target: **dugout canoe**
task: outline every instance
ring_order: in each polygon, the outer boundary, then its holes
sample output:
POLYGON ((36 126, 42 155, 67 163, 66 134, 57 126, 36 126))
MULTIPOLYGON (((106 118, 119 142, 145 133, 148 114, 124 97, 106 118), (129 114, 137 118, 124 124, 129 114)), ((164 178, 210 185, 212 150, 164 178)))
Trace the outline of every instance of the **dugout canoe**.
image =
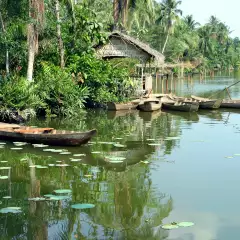
POLYGON ((19 126, 9 126, 7 127, 0 127, 0 140, 4 140, 16 142, 22 142, 35 143, 51 145, 58 146, 77 146, 88 143, 92 137, 96 135, 97 131, 95 129, 88 131, 84 132, 72 131, 60 130, 56 130, 52 128, 35 128, 19 126))

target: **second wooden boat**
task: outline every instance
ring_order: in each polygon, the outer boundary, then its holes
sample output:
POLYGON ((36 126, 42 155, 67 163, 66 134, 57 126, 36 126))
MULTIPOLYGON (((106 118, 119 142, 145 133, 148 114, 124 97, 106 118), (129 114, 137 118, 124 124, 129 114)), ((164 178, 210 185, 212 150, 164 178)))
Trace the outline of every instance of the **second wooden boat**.
POLYGON ((70 131, 60 130, 56 130, 52 128, 37 128, 25 127, 16 125, 12 127, 10 123, 9 126, 0 127, 0 140, 5 140, 9 141, 22 142, 35 143, 51 145, 60 146, 76 146, 80 145, 85 144, 97 133, 96 129, 84 132, 70 131))
POLYGON ((186 112, 193 112, 198 111, 199 107, 199 104, 198 103, 184 102, 163 102, 162 105, 163 108, 165 109, 177 111, 186 112))
POLYGON ((199 108, 204 109, 216 109, 220 107, 222 102, 222 99, 212 99, 199 97, 192 95, 191 98, 198 101, 199 103, 199 108))
POLYGON ((220 107, 223 108, 235 108, 240 109, 240 100, 238 99, 233 100, 223 99, 223 100, 220 107))
POLYGON ((134 104, 130 102, 128 103, 120 103, 108 102, 107 105, 107 109, 111 111, 115 111, 126 110, 136 109, 137 105, 138 104, 134 104))

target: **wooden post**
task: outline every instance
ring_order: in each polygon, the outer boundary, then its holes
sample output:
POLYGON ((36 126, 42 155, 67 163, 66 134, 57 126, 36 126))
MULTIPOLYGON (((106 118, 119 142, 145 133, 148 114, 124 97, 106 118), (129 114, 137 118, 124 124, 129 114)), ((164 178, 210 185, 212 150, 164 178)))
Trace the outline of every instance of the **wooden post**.
POLYGON ((231 100, 232 100, 229 92, 228 88, 225 88, 227 92, 230 99, 231 100))

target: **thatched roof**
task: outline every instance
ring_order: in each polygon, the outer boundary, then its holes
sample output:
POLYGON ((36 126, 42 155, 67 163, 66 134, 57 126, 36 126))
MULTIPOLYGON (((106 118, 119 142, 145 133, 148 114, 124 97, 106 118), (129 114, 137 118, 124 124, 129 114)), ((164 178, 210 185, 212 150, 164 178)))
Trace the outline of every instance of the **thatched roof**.
MULTIPOLYGON (((147 56, 148 54, 148 59, 149 59, 153 58, 155 63, 155 64, 160 65, 164 63, 164 59, 165 59, 164 55, 152 48, 147 44, 142 42, 139 40, 135 38, 118 31, 113 31, 115 32, 110 33, 108 37, 111 43, 111 39, 117 39, 121 40, 124 44, 127 44, 131 46, 131 47, 134 46, 134 48, 138 50, 140 55, 140 52, 145 53, 147 56)), ((108 52, 110 52, 108 48, 108 51, 103 52, 103 51, 99 54, 103 57, 110 57, 111 53, 108 52)), ((100 48, 104 46, 96 46, 97 49, 102 49, 100 48)), ((118 57, 115 55, 114 55, 114 56, 118 57)))

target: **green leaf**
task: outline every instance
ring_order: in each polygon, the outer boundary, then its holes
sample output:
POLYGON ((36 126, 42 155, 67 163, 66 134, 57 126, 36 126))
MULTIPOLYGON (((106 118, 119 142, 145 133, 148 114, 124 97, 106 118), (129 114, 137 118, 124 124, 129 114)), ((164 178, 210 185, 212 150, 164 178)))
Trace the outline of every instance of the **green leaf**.
POLYGON ((76 209, 86 209, 93 208, 96 206, 94 204, 90 204, 85 203, 81 204, 77 204, 71 205, 71 208, 76 209))
POLYGON ((20 207, 8 207, 0 209, 0 213, 5 213, 3 214, 8 213, 21 213, 22 212, 20 207))
POLYGON ((181 222, 176 224, 180 227, 189 227, 194 226, 194 223, 192 222, 181 222))
POLYGON ((58 189, 53 191, 56 193, 59 194, 68 194, 72 193, 72 190, 70 189, 58 189))

